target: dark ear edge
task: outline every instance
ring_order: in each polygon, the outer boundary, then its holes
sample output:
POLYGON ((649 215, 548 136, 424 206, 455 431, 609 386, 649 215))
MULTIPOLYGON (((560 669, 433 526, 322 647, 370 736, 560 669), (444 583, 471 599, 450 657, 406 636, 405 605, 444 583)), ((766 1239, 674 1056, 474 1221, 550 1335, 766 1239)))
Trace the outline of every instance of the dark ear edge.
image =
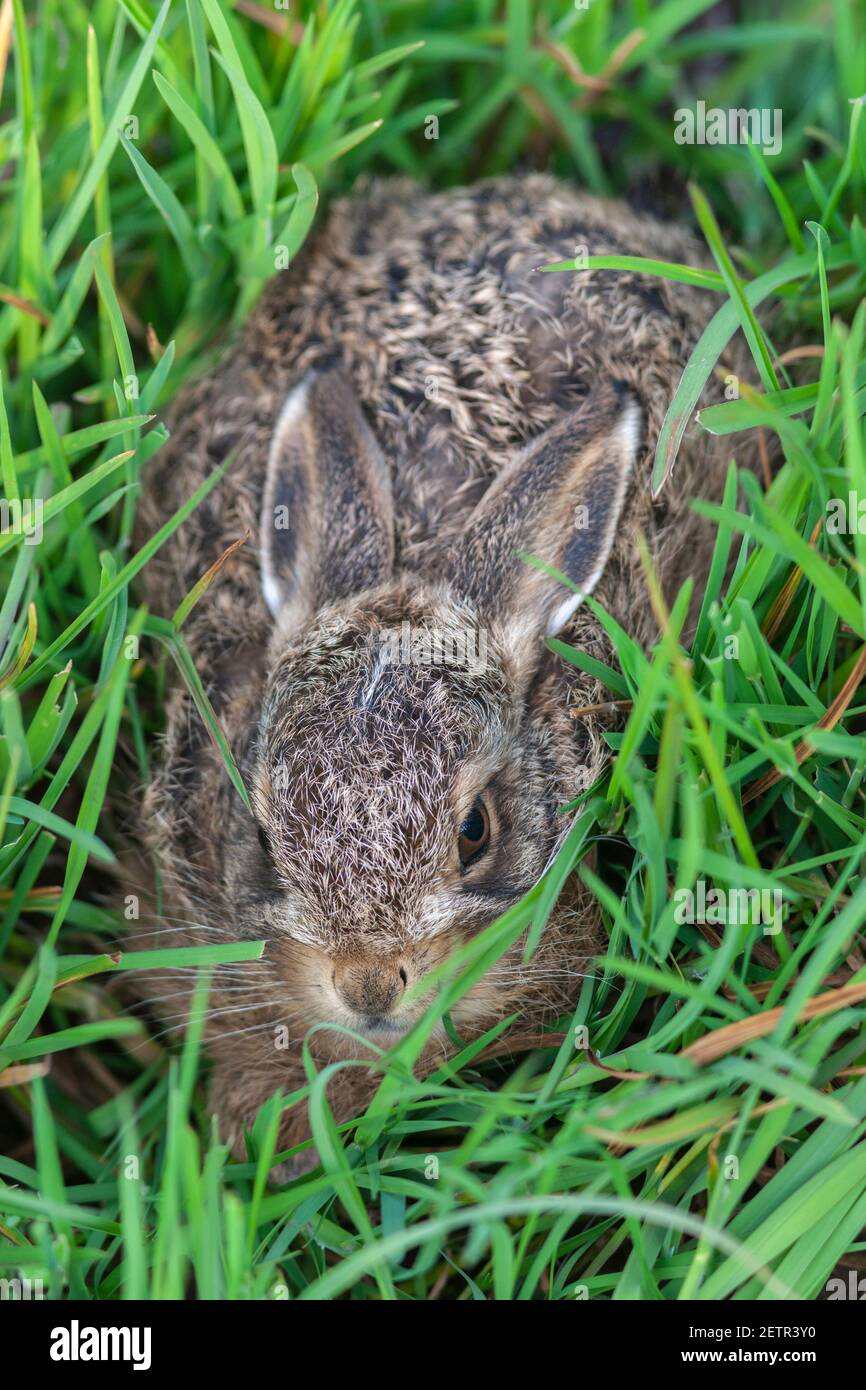
POLYGON ((452 583, 477 609, 481 618, 503 623, 515 642, 534 634, 556 635, 599 582, 611 553, 643 432, 643 410, 634 396, 624 387, 610 385, 594 389, 578 409, 563 417, 523 450, 490 487, 469 520, 454 557, 452 583), (579 591, 565 593, 560 582, 520 558, 528 553, 566 577, 579 591))
POLYGON ((621 398, 621 412, 610 436, 602 443, 602 452, 597 461, 588 465, 581 481, 585 496, 592 499, 583 505, 597 513, 598 526, 576 531, 574 540, 567 546, 562 572, 579 587, 579 592, 563 598, 548 619, 546 635, 553 636, 561 630, 586 597, 592 593, 602 577, 613 546, 643 435, 643 412, 635 397, 621 398))
POLYGON ((298 621, 321 606, 386 580, 394 569, 394 529, 390 478, 387 464, 346 376, 340 369, 309 373, 289 392, 276 423, 270 446, 262 504, 260 534, 261 579, 263 595, 272 615, 285 619, 288 611, 298 621))

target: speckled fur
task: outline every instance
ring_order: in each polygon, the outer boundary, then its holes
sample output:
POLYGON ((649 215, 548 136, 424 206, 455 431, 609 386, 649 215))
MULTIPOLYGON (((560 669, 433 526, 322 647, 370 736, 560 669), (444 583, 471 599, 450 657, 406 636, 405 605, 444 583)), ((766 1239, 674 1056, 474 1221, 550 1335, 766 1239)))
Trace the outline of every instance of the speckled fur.
MULTIPOLYGON (((139 521, 142 537, 157 528, 232 449, 237 455, 226 477, 144 572, 147 602, 165 615, 224 550, 248 529, 253 537, 230 561, 187 625, 187 640, 270 839, 267 854, 181 686, 170 695, 164 751, 144 805, 144 840, 160 866, 171 943, 265 937, 264 962, 219 972, 206 1039, 216 1062, 213 1101, 225 1133, 241 1153, 243 1132, 270 1091, 303 1085, 298 1044, 313 1023, 357 1021, 345 1002, 354 988, 388 992, 397 968, 418 980, 457 943, 521 897, 551 861, 566 825, 556 808, 590 786, 606 763, 605 716, 574 719, 570 711, 606 698, 597 683, 544 650, 541 633, 516 632, 499 610, 520 577, 505 574, 510 548, 468 518, 523 448, 578 409, 606 418, 613 383, 625 383, 644 410, 644 439, 628 501, 596 596, 645 647, 657 636, 636 551, 636 531, 643 530, 669 593, 709 561, 708 533, 686 507, 692 495, 720 495, 725 451, 691 425, 659 506, 648 496, 651 452, 687 356, 716 303, 704 292, 622 272, 535 273, 540 265, 574 256, 578 247, 698 263, 697 246, 686 233, 537 174, 429 196, 403 182, 373 185, 336 204, 296 266, 274 279, 240 340, 216 372, 184 393, 171 412, 172 439, 147 471, 139 521), (276 625, 261 598, 258 533, 268 451, 287 393, 311 372, 337 368, 350 383, 384 458, 392 501, 378 500, 330 552, 337 572, 317 587, 324 533, 299 528, 294 599, 276 625), (382 628, 441 631, 480 621, 491 641, 483 675, 452 666, 377 665, 382 628), (479 870, 467 879, 455 857, 456 826, 476 792, 486 787, 493 805, 494 837, 479 870), (274 1046, 279 1024, 288 1028, 289 1047, 274 1046), (362 558, 358 528, 372 538, 362 558)), ((593 903, 576 884, 561 899, 533 962, 522 964, 520 944, 457 1006, 454 1022, 469 1037, 516 1010, 535 1028, 568 1007, 601 939, 593 903)), ((358 1067, 341 1071, 329 1093, 341 1118, 360 1112, 375 1079, 358 1067)), ((584 607, 561 635, 598 659, 616 664, 603 631, 584 607)), ((366 1049, 322 1028, 311 1041, 318 1058, 369 1056, 366 1049)), ((183 1016, 187 986, 174 974, 155 983, 166 1015, 183 1016)), ((299 1143, 307 1133, 302 1106, 284 1116, 280 1145, 299 1143)), ((448 1048, 440 1031, 427 1057, 448 1048)))

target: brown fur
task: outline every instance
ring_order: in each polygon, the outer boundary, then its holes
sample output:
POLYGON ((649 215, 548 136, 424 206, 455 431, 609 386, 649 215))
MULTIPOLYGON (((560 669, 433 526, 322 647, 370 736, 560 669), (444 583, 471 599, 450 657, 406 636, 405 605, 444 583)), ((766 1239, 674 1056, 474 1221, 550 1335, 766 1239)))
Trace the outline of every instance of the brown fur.
MULTIPOLYGON (((383 1044, 424 1009, 425 996, 403 1009, 402 991, 529 889, 552 860, 566 826, 556 808, 593 784, 607 760, 600 719, 572 719, 570 710, 605 698, 598 684, 544 649, 544 628, 568 591, 519 561, 514 550, 528 549, 580 580, 606 560, 596 596, 645 647, 656 636, 635 545, 642 530, 669 592, 708 562, 707 531, 687 509, 691 495, 720 495, 725 449, 691 427, 660 505, 648 496, 651 450, 686 359, 715 304, 706 293, 622 272, 536 274, 539 265, 574 256, 577 247, 698 262, 690 236, 539 175, 431 195, 403 183, 376 185, 338 203, 296 267, 274 279, 237 346, 214 375, 187 391, 172 411, 172 440, 148 470, 140 514, 142 534, 153 532, 231 450, 237 455, 226 477, 144 573, 148 603, 168 615, 199 576, 248 528, 257 539, 238 551, 188 623, 188 642, 252 796, 256 821, 245 811, 181 686, 172 690, 160 768, 145 800, 145 838, 161 869, 170 942, 265 938, 263 963, 220 970, 206 1039, 216 1062, 213 1103, 236 1150, 266 1095, 304 1084, 298 1046, 313 1023, 358 1023, 359 1003, 388 1019, 369 1034, 383 1044), (488 644, 485 668, 382 661, 382 635, 407 623, 414 635, 483 631, 488 644), (482 791, 493 823, 490 848, 477 865, 463 871, 455 847, 460 819, 482 791), (627 501, 616 424, 631 399, 639 402, 644 435, 627 501), (287 535, 258 534, 264 496, 266 513, 283 501, 292 517, 287 535), (301 382, 307 395, 281 437, 277 422, 288 394, 301 382), (280 594, 275 623, 260 595, 260 557, 280 594), (575 538, 571 512, 585 500, 594 524, 575 538), (273 1045, 279 1023, 290 1029, 288 1050, 273 1045)), ((533 961, 523 965, 520 943, 460 1002, 453 1019, 467 1037, 518 1009, 533 1028, 570 1006, 588 959, 601 947, 595 903, 576 885, 559 903, 533 961)), ((560 634, 600 660, 616 663, 600 625, 583 606, 560 634)), ((340 1119, 361 1111, 372 1081, 356 1067, 341 1073, 331 1094, 340 1119)), ((311 1044, 319 1059, 368 1054, 333 1031, 319 1029, 311 1044)), ((180 975, 159 980, 163 1012, 182 1016, 187 997, 180 975)), ((308 1132, 301 1107, 285 1114, 280 1145, 299 1143, 308 1132)), ((440 1029, 429 1051, 448 1048, 440 1029)))

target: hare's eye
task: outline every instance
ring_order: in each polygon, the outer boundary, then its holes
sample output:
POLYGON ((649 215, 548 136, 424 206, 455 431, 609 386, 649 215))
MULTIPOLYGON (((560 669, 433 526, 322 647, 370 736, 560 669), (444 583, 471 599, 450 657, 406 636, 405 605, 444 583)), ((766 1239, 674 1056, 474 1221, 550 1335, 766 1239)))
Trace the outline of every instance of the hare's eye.
POLYGON ((269 837, 265 828, 260 826, 258 830, 258 838, 259 844, 264 854, 269 858, 271 854, 271 846, 269 837))
POLYGON ((489 815, 483 801, 477 798, 471 809, 464 818, 459 828, 458 849, 461 866, 467 867, 484 853, 488 846, 490 835, 490 824, 489 815))

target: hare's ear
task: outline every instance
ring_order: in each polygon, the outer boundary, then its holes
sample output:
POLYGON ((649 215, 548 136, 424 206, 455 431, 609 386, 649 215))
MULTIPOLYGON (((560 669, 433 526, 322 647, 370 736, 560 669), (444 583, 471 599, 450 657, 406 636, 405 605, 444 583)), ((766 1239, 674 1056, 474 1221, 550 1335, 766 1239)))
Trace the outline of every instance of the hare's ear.
POLYGON ((458 548, 451 576, 455 587, 477 607, 480 617, 503 626, 513 652, 529 637, 558 632, 600 579, 612 547, 642 435, 643 417, 639 403, 620 385, 595 389, 577 410, 564 416, 522 451, 489 488, 469 520, 458 548), (520 558, 528 553, 567 578, 578 593, 520 558))
POLYGON ((307 375, 289 394, 276 423, 269 453, 261 519, 260 547, 263 594, 270 611, 291 626, 303 621, 324 604, 345 597, 386 580, 392 573, 394 558, 394 530, 390 480, 387 464, 345 376, 337 369, 307 375))

